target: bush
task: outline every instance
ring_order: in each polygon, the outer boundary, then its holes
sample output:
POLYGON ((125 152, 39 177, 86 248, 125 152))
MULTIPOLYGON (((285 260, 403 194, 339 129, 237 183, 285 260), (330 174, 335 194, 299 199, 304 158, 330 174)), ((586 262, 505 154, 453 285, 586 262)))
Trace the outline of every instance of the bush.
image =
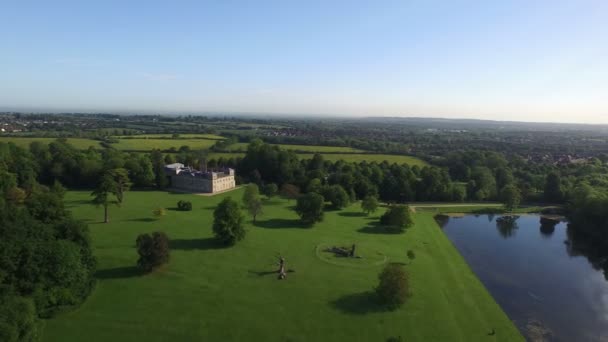
POLYGON ((137 237, 136 242, 139 258, 136 265, 144 272, 149 272, 166 263, 169 261, 169 240, 166 234, 162 232, 155 232, 151 234, 141 234, 137 237))
POLYGON ((405 229, 413 225, 413 221, 411 217, 410 211, 408 206, 392 206, 381 216, 380 221, 381 225, 385 226, 391 229, 396 231, 401 232, 405 229))
POLYGON ((213 231, 217 239, 224 245, 233 245, 238 241, 244 238, 246 233, 242 223, 243 221, 243 217, 237 203, 229 197, 227 197, 218 205, 214 212, 214 216, 213 231))
POLYGON ((388 264, 379 275, 379 284, 376 288, 375 291, 381 304, 393 309, 394 309, 402 305, 406 301, 409 294, 409 284, 408 275, 403 267, 397 264, 388 264))
POLYGON ((408 250, 407 253, 408 258, 411 260, 415 259, 416 255, 415 257, 415 252, 412 250, 408 250))
POLYGON ((192 209, 192 203, 189 201, 185 201, 181 200, 177 202, 177 207, 179 211, 191 211, 192 209))
POLYGON ((313 224, 316 222, 320 222, 323 220, 323 216, 324 198, 319 194, 312 192, 305 194, 298 197, 296 206, 295 210, 298 214, 304 224, 313 224))
POLYGON ((166 215, 166 210, 164 208, 160 207, 159 208, 155 208, 152 212, 155 218, 158 219, 159 219, 166 215))

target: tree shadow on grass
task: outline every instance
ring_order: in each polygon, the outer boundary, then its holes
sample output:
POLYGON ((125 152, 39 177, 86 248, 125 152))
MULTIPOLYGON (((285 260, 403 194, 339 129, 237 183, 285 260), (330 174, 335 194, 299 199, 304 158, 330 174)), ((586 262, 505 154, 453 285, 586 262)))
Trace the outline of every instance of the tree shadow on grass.
POLYGON ((253 225, 257 227, 271 229, 295 228, 309 228, 310 225, 303 224, 300 220, 296 219, 271 219, 267 220, 261 221, 256 221, 253 225))
POLYGON ((139 276, 144 274, 137 267, 133 266, 123 266, 125 267, 120 267, 98 270, 95 274, 95 278, 100 279, 111 279, 130 278, 139 276))
POLYGON ((387 308, 377 303, 376 296, 372 291, 367 291, 360 293, 346 295, 330 302, 330 305, 334 308, 346 314, 361 315, 372 313, 387 311, 387 308))
POLYGON ((342 212, 337 214, 340 216, 347 217, 363 217, 368 216, 364 213, 362 212, 342 212))
POLYGON ((396 228, 390 226, 386 226, 382 225, 378 222, 374 222, 358 230, 357 231, 361 233, 374 234, 384 234, 395 235, 402 234, 406 232, 406 230, 400 230, 396 228))
POLYGON ((91 199, 86 199, 88 200, 71 200, 65 201, 65 207, 68 208, 72 208, 84 205, 94 205, 94 204, 91 199))
POLYGON ((127 221, 134 222, 153 222, 157 220, 158 219, 152 218, 136 218, 132 219, 128 219, 127 221))
POLYGON ((213 238, 202 238, 200 239, 170 239, 169 246, 171 250, 204 250, 221 249, 227 247, 213 238))

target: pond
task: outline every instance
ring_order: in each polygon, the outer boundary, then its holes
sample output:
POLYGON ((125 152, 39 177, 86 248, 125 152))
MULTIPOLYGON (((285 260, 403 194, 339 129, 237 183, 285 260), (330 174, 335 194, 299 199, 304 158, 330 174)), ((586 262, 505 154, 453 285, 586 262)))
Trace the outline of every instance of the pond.
POLYGON ((599 256, 589 244, 574 240, 574 234, 565 222, 542 220, 538 215, 507 216, 481 215, 466 215, 462 217, 450 217, 442 215, 437 219, 446 234, 482 282, 509 317, 513 320, 524 336, 530 340, 549 341, 608 341, 608 283, 602 270, 598 265, 605 264, 607 258, 599 256))

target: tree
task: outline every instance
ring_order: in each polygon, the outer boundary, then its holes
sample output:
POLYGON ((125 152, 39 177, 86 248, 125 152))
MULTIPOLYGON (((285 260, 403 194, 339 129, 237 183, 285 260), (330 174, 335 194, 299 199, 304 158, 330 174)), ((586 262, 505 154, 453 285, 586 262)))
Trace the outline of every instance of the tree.
POLYGON ((297 199, 300 193, 300 191, 298 187, 292 184, 285 183, 281 188, 281 195, 289 200, 296 199, 297 199))
POLYGON ((563 199, 563 191, 561 185, 561 179, 558 173, 552 172, 547 175, 546 178, 544 190, 544 197, 545 201, 550 202, 561 202, 563 199))
POLYGON ((129 179, 127 170, 123 168, 114 169, 109 171, 109 172, 113 179, 115 183, 115 191, 114 195, 115 195, 119 204, 123 202, 124 197, 124 193, 130 189, 131 183, 129 179))
POLYGON ((500 194, 500 198, 505 207, 506 211, 511 211, 519 206, 521 199, 521 194, 518 188, 513 184, 508 184, 501 190, 500 194))
POLYGON ((137 263, 137 265, 143 272, 149 272, 166 263, 169 261, 169 240, 167 236, 164 232, 155 232, 151 234, 141 234, 137 237, 136 242, 137 249, 139 256, 137 263))
POLYGON ((92 196, 94 196, 93 203, 97 206, 103 206, 104 210, 104 224, 109 222, 108 210, 108 206, 113 203, 118 204, 118 201, 112 201, 111 196, 116 190, 115 189, 116 184, 110 174, 108 173, 103 175, 101 180, 96 188, 92 193, 92 196))
POLYGON ((308 224, 313 224, 322 221, 323 217, 324 199, 322 195, 312 192, 305 194, 298 197, 296 206, 295 210, 300 217, 303 223, 308 224))
POLYGON ((243 226, 243 218, 241 212, 237 203, 229 197, 227 197, 218 205, 214 212, 214 216, 213 231, 216 237, 222 244, 230 246, 234 244, 245 237, 246 232, 243 226))
POLYGON ((397 231, 402 232, 403 230, 412 226, 413 222, 410 211, 408 206, 396 206, 392 206, 381 216, 380 221, 381 224, 397 231))
POLYGON ((409 282, 408 275, 404 268, 398 264, 390 263, 383 270, 379 275, 379 285, 374 289, 381 304, 385 305, 391 309, 394 309, 402 305, 406 300, 410 294, 409 289, 409 282))
POLYGON ((278 189, 277 185, 273 183, 271 183, 264 185, 262 188, 262 193, 269 198, 270 198, 276 195, 278 191, 278 189))
POLYGON ((259 193, 258 186, 252 183, 248 185, 244 192, 242 201, 243 201, 244 206, 247 210, 253 217, 253 222, 255 222, 258 215, 262 213, 262 202, 260 198, 259 193))
POLYGON ((253 200, 258 199, 259 199, 259 188, 257 184, 251 183, 247 185, 243 194, 242 201, 244 206, 247 207, 247 204, 253 200))
POLYGON ((324 198, 331 202, 333 207, 337 209, 341 209, 345 207, 349 204, 350 199, 349 195, 342 186, 336 184, 328 187, 324 192, 324 198))
POLYGON ((154 149, 151 153, 151 160, 155 177, 155 182, 158 189, 164 189, 168 184, 167 177, 165 173, 165 168, 164 170, 165 165, 163 155, 160 150, 154 149))
POLYGON ((368 215, 372 213, 376 212, 379 206, 379 202, 375 196, 366 196, 362 201, 361 206, 362 210, 368 215))
POLYGON ((99 206, 104 206, 104 223, 109 223, 108 210, 109 205, 113 203, 119 206, 123 202, 124 194, 129 188, 131 184, 128 177, 126 169, 119 168, 106 171, 103 175, 96 189, 92 192, 92 196, 94 196, 93 203, 99 206), (110 199, 112 194, 115 198, 115 200, 110 199))
POLYGON ((257 216, 263 214, 263 206, 260 197, 249 202, 246 207, 248 212, 253 217, 253 221, 255 224, 257 216))

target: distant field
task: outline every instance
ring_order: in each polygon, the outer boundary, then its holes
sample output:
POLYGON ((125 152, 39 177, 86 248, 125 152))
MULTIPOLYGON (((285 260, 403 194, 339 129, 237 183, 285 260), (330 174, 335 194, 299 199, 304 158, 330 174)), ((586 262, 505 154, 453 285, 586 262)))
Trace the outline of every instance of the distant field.
POLYGON ((217 153, 213 152, 209 154, 209 158, 217 159, 221 157, 226 158, 224 159, 237 158, 241 158, 245 156, 245 153, 217 153))
MULTIPOLYGON (((354 152, 352 153, 361 152, 365 152, 362 150, 349 147, 327 146, 303 145, 279 144, 270 144, 278 146, 283 149, 288 150, 300 151, 313 152, 318 152, 322 153, 324 152, 329 153, 333 152, 340 153, 345 153, 354 152)), ((232 151, 246 151, 249 143, 237 143, 232 145, 227 148, 232 151)))
POLYGON ((112 144, 114 148, 122 150, 137 150, 148 151, 154 149, 166 150, 171 148, 180 149, 178 148, 185 145, 193 149, 206 149, 212 146, 217 141, 208 139, 138 139, 118 139, 118 143, 112 144))
MULTIPOLYGON (((139 134, 141 135, 119 136, 114 136, 115 138, 124 139, 136 138, 139 139, 145 139, 149 138, 154 139, 172 139, 172 134, 139 134)), ((211 134, 179 134, 179 139, 174 139, 174 140, 178 141, 182 138, 197 139, 222 140, 226 138, 222 137, 222 136, 211 134)))
MULTIPOLYGON (((370 154, 351 154, 347 153, 343 154, 329 153, 321 153, 324 159, 334 162, 338 160, 343 160, 347 162, 360 162, 364 161, 371 162, 382 162, 386 160, 390 163, 396 163, 400 164, 405 163, 411 166, 417 165, 420 167, 427 166, 428 163, 418 158, 410 156, 394 155, 370 154)), ((226 158, 232 158, 243 157, 246 153, 210 153, 210 158, 219 158, 220 156, 226 158)), ((312 153, 299 153, 297 154, 300 159, 311 159, 314 154, 312 153)))
MULTIPOLYGON (((418 158, 410 156, 398 155, 370 154, 323 154, 324 159, 332 161, 343 160, 347 162, 360 162, 364 161, 371 162, 376 162, 380 163, 386 160, 390 163, 396 163, 400 164, 405 163, 410 166, 414 166, 416 165, 420 167, 427 166, 428 163, 418 158)), ((313 154, 308 154, 302 153, 298 155, 302 158, 312 158, 313 154)))
MULTIPOLYGON (((48 144, 56 140, 56 138, 49 138, 27 137, 8 137, 2 136, 0 138, 0 142, 12 142, 19 146, 27 148, 30 144, 32 142, 36 141, 48 144)), ((90 139, 80 138, 67 138, 68 142, 76 148, 79 149, 87 149, 91 146, 95 148, 101 148, 99 141, 94 140, 90 139)))

